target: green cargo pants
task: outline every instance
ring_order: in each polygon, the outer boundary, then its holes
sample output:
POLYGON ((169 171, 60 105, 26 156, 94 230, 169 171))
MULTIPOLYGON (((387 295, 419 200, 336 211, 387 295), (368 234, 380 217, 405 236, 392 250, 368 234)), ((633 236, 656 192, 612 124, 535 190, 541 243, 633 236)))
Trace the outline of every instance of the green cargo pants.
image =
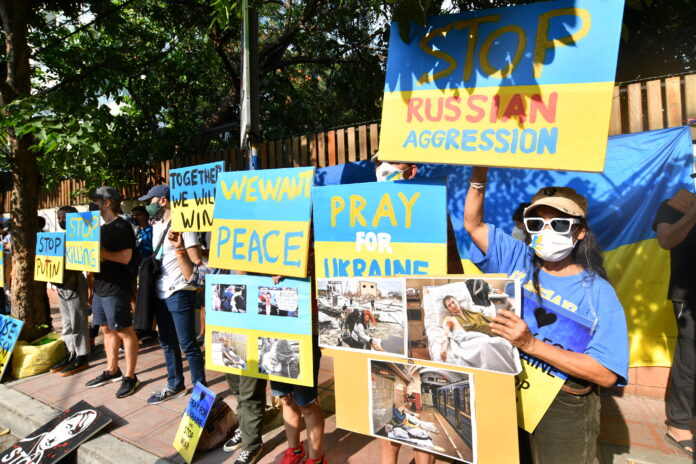
POLYGON ((239 428, 242 433, 242 439, 243 449, 249 450, 262 445, 262 428, 265 408, 266 406, 266 390, 267 380, 230 374, 226 374, 226 378, 231 391, 237 397, 237 414, 239 421, 239 428))

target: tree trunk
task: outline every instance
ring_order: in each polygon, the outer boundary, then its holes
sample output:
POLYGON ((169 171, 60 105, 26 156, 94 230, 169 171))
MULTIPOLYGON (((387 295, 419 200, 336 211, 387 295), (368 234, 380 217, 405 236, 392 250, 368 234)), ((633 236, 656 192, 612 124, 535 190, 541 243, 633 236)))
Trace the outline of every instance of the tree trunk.
MULTIPOLYGON (((38 229, 37 211, 38 197, 38 168, 36 154, 28 148, 33 144, 31 136, 18 138, 13 131, 9 131, 10 153, 8 159, 12 174, 11 217, 13 222, 12 237, 12 257, 11 292, 12 316, 24 321, 21 339, 32 340, 45 333, 50 321, 47 322, 43 304, 43 293, 47 290, 43 282, 35 282, 33 278, 35 255, 36 233, 38 229)), ((31 73, 29 63, 30 51, 27 41, 27 30, 28 2, 12 0, 0 0, 0 17, 5 35, 7 65, 6 80, 0 83, 0 111, 8 104, 17 99, 29 96, 31 87, 31 73)))

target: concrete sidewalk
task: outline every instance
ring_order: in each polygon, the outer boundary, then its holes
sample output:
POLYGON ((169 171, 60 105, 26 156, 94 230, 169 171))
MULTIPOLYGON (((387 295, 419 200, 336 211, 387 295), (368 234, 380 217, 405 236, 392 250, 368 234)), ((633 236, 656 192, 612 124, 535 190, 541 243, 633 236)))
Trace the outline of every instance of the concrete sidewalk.
MULTIPOLYGON (((161 389, 166 381, 166 370, 161 350, 158 345, 141 346, 136 374, 143 384, 133 396, 121 399, 114 398, 118 383, 92 389, 85 388, 85 382, 103 372, 106 364, 103 352, 90 362, 90 368, 72 377, 61 377, 56 374, 45 374, 25 379, 10 381, 0 385, 0 427, 10 428, 14 436, 25 436, 64 409, 83 399, 101 409, 113 419, 106 432, 80 446, 78 453, 78 461, 93 463, 184 463, 171 444, 189 397, 174 399, 155 406, 147 405, 146 401, 152 392, 161 389)), ((668 445, 663 438, 666 431, 664 401, 607 391, 602 394, 602 419, 598 460, 602 463, 622 463, 685 464, 695 462, 692 458, 668 445)), ((330 463, 379 463, 380 440, 336 428, 333 382, 333 359, 324 355, 319 369, 320 401, 327 417, 325 449, 330 463)), ((268 454, 258 462, 265 464, 279 462, 286 447, 281 418, 273 411, 273 419, 267 425, 264 437, 268 454)), ((230 395, 223 374, 212 371, 206 371, 210 388, 236 410, 236 400, 230 395)), ((195 454, 196 463, 233 463, 235 456, 219 450, 195 454)), ((411 463, 412 451, 404 445, 398 464, 411 463)), ((191 385, 187 372, 186 382, 191 385)))

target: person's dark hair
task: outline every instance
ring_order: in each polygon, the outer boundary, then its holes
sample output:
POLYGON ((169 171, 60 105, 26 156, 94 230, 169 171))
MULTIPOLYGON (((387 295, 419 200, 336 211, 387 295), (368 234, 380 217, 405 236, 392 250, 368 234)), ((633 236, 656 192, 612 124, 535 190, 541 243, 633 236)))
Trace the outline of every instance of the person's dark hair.
POLYGON ((67 205, 66 206, 62 206, 59 208, 58 208, 57 212, 63 212, 67 214, 68 213, 74 213, 78 212, 77 208, 67 205))
MULTIPOLYGON (((596 275, 608 281, 608 277, 604 267, 603 258, 600 252, 599 245, 594 234, 590 229, 586 218, 575 217, 581 221, 579 227, 586 227, 586 234, 584 239, 578 241, 571 254, 574 261, 588 272, 592 278, 596 275)), ((541 300, 540 286, 539 281, 539 274, 542 266, 543 260, 535 254, 533 256, 533 276, 532 283, 539 300, 541 300)), ((526 242, 529 243, 531 238, 525 230, 526 236, 526 242)))
POLYGON ((131 215, 135 214, 137 212, 143 213, 146 217, 149 217, 149 214, 144 206, 137 206, 133 208, 131 212, 131 215))
POLYGON ((451 299, 457 301, 458 303, 458 301, 454 296, 450 295, 447 295, 442 299, 442 303, 445 309, 447 309, 447 304, 446 306, 447 301, 451 299))
POLYGON ((39 230, 43 230, 44 229, 46 225, 46 221, 45 217, 41 216, 37 216, 38 220, 39 230))
POLYGON ((513 213, 512 218, 513 222, 523 222, 523 213, 525 208, 529 207, 531 203, 527 202, 522 202, 513 213))
POLYGON ((357 323, 362 323, 364 327, 364 322, 359 309, 355 307, 349 314, 346 319, 346 326, 351 333, 357 323))

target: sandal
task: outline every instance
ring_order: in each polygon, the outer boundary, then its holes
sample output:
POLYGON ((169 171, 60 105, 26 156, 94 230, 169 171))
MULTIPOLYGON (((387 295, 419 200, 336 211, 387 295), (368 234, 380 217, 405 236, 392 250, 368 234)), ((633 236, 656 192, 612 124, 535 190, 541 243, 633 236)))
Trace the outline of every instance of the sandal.
POLYGON ((668 433, 666 433, 665 436, 666 441, 672 445, 679 448, 682 451, 692 456, 694 455, 694 451, 696 447, 694 443, 694 438, 678 441, 668 433), (687 449, 688 446, 691 450, 687 449))

